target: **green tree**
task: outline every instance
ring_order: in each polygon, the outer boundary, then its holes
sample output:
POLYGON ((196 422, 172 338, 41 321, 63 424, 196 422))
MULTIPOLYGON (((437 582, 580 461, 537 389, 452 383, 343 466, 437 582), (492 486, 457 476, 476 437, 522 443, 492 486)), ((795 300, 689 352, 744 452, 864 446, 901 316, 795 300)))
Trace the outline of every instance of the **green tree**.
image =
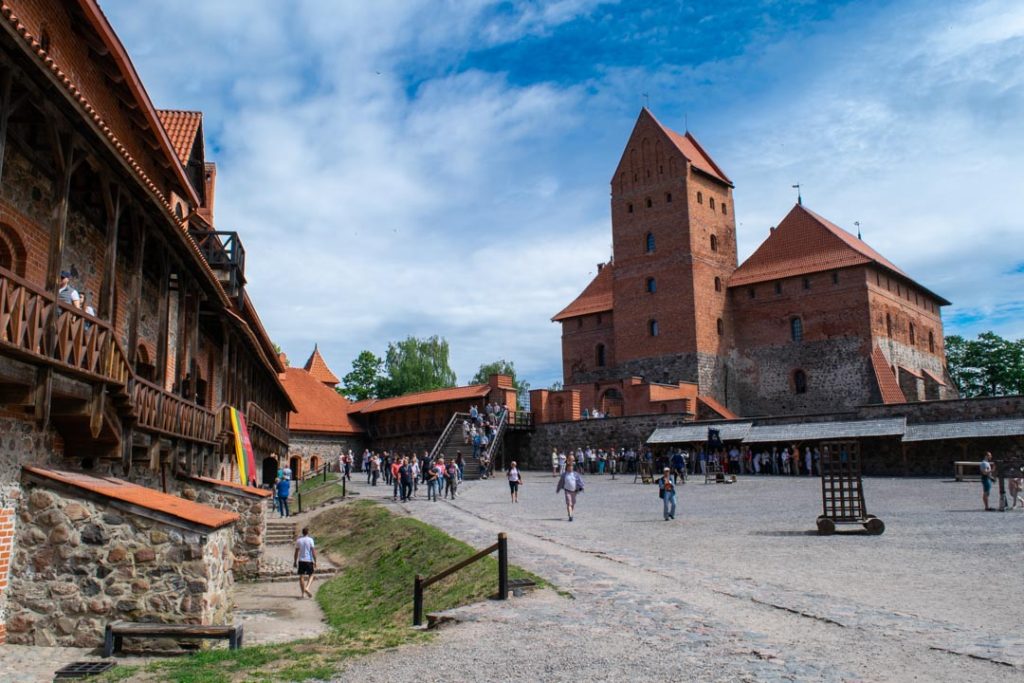
POLYGON ((503 359, 488 363, 482 364, 476 374, 471 381, 471 384, 486 384, 490 376, 495 374, 506 375, 511 377, 513 385, 516 390, 519 403, 521 404, 526 403, 530 386, 528 382, 518 380, 514 363, 503 359))
POLYGON ((352 371, 345 375, 342 380, 342 385, 336 389, 341 394, 355 401, 378 397, 380 385, 383 378, 382 370, 383 366, 383 361, 369 350, 363 350, 352 363, 352 371))
POLYGON ((454 386, 457 380, 454 372, 449 365, 449 343, 436 335, 425 339, 419 339, 411 336, 402 341, 389 343, 384 362, 384 376, 378 384, 378 397, 383 398, 403 395, 403 394, 454 386))
POLYGON ((1008 340, 990 331, 979 334, 975 340, 966 340, 956 334, 946 338, 947 369, 961 396, 967 397, 1011 395, 1024 393, 1024 340, 1008 340))

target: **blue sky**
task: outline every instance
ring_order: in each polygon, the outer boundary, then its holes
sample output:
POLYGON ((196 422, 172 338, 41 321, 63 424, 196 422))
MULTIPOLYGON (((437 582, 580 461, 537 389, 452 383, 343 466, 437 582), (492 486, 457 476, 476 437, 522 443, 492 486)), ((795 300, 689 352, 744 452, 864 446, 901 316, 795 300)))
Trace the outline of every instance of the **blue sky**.
POLYGON ((158 107, 204 110, 208 155, 219 167, 215 221, 220 229, 240 230, 247 250, 248 288, 270 333, 296 363, 303 361, 316 342, 339 377, 362 348, 382 355, 389 340, 439 334, 451 342, 453 367, 463 383, 486 361, 508 358, 535 388, 561 378, 559 329, 548 319, 576 296, 610 254, 609 180, 640 108, 646 101, 661 122, 680 131, 688 126, 736 184, 734 199, 742 261, 794 204, 793 182, 801 182, 806 205, 849 230, 859 220, 865 240, 926 286, 955 302, 945 313, 947 333, 975 334, 988 328, 1012 337, 1024 337, 1024 125, 1024 5, 1015 0, 983 2, 596 2, 587 0, 426 2, 420 0, 168 3, 151 0, 104 0, 103 5, 158 107))

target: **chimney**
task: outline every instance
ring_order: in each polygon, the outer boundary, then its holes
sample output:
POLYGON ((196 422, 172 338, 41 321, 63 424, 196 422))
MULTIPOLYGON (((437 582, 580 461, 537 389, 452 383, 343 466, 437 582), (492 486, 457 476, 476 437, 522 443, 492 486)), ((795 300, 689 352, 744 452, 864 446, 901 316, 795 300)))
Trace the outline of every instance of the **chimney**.
POLYGON ((599 274, 605 265, 604 263, 603 263, 598 263, 597 266, 597 271, 599 274))
POLYGON ((774 233, 776 229, 776 226, 771 226, 770 229, 770 234, 774 233))

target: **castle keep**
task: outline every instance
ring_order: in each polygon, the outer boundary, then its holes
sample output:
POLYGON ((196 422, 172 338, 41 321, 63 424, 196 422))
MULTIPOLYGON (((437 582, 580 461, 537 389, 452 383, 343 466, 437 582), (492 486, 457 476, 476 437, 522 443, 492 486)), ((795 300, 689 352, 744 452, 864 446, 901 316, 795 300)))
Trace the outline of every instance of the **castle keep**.
POLYGON ((679 412, 706 418, 839 411, 870 403, 899 403, 956 396, 945 372, 941 307, 950 303, 920 284, 857 237, 798 203, 745 262, 738 264, 732 182, 690 132, 682 135, 666 128, 645 107, 640 114, 611 182, 612 261, 599 265, 596 277, 574 301, 552 318, 562 326, 563 393, 537 392, 541 420, 571 419, 583 409, 596 409, 611 416, 679 412))

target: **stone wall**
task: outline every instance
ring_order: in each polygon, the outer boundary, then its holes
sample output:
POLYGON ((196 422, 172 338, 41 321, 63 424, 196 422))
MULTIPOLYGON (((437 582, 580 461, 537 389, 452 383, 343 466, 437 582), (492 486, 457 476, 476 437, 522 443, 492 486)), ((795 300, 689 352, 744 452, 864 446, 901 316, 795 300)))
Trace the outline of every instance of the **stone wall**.
POLYGON ((183 498, 224 510, 237 513, 241 518, 234 526, 232 552, 233 558, 232 568, 236 580, 254 580, 258 577, 265 546, 267 500, 272 496, 269 491, 251 492, 238 487, 225 485, 190 477, 181 481, 179 495, 183 498))
POLYGON ((20 468, 22 464, 53 464, 61 458, 62 446, 60 438, 52 431, 40 431, 28 417, 0 416, 0 643, 4 642, 3 636, 8 614, 8 603, 11 568, 18 565, 13 561, 18 548, 16 540, 18 528, 16 511, 23 497, 20 481, 20 468))
MULTIPOLYGON (((290 436, 288 459, 296 456, 301 457, 303 462, 302 472, 310 472, 310 460, 315 456, 320 464, 329 463, 332 467, 336 467, 341 453, 351 450, 353 454, 354 466, 357 470, 360 465, 362 453, 365 448, 365 440, 359 436, 322 434, 311 432, 299 432, 291 431, 290 436)), ((375 447, 391 447, 378 445, 375 441, 375 447)), ((436 435, 430 445, 436 440, 436 435)), ((387 441, 382 438, 381 443, 387 441)), ((420 439, 417 444, 424 439, 420 439)))
POLYGON ((112 504, 29 484, 19 512, 15 561, 20 570, 12 576, 6 624, 9 643, 93 647, 102 644, 105 623, 118 619, 169 623, 226 624, 231 613, 230 591, 232 583, 231 526, 214 531, 201 531, 155 521, 120 510, 112 504))
POLYGON ((691 423, 683 415, 650 415, 541 424, 537 426, 533 433, 517 439, 513 453, 513 443, 507 443, 506 460, 516 460, 519 466, 529 469, 549 470, 551 449, 567 450, 590 445, 596 448, 636 448, 645 441, 656 428, 682 425, 691 423))

